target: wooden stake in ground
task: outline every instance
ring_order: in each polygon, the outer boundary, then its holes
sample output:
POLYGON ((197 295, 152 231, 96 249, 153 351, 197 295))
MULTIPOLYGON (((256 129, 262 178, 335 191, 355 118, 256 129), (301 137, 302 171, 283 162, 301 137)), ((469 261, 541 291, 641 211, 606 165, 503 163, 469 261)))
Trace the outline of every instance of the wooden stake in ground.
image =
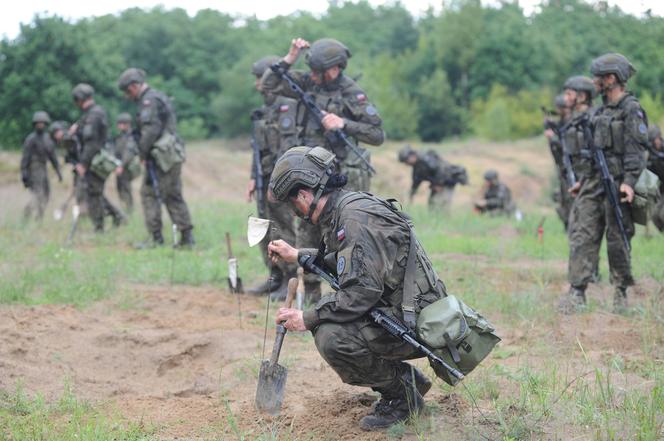
POLYGON ((238 274, 238 264, 237 260, 233 255, 232 251, 230 233, 226 231, 226 239, 228 255, 228 281, 229 289, 231 293, 244 293, 242 281, 238 274))

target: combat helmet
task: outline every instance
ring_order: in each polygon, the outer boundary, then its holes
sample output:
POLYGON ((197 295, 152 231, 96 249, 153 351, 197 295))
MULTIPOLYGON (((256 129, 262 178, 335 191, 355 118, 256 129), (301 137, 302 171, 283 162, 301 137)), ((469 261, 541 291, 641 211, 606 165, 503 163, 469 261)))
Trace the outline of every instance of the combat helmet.
POLYGON ((347 60, 351 57, 351 53, 347 47, 337 40, 329 38, 324 38, 316 41, 312 44, 306 55, 305 61, 312 70, 321 72, 338 65, 344 70, 347 65, 347 60))
POLYGON ((52 134, 60 130, 64 131, 66 130, 68 125, 66 122, 62 121, 54 121, 56 122, 51 123, 48 129, 49 133, 52 134))
POLYGON ((573 76, 567 79, 564 84, 563 89, 570 89, 579 92, 586 92, 591 100, 593 98, 596 96, 596 90, 595 86, 593 82, 589 77, 583 76, 577 75, 579 76, 573 76))
POLYGON ((130 114, 125 112, 121 112, 116 118, 116 123, 130 123, 132 122, 132 118, 130 114))
POLYGON ((290 192, 298 186, 303 186, 308 188, 315 189, 323 186, 334 171, 334 163, 335 155, 321 147, 310 147, 302 146, 300 147, 293 147, 283 154, 275 164, 271 177, 269 187, 272 193, 277 200, 282 201, 286 200, 290 192))
POLYGON ((79 83, 73 88, 72 93, 73 98, 77 101, 83 101, 93 96, 94 94, 94 88, 90 85, 86 83, 79 83))
POLYGON ((141 69, 132 67, 125 70, 121 75, 118 81, 118 88, 123 91, 127 89, 131 84, 136 83, 143 84, 145 81, 146 72, 141 69))
POLYGON ((409 145, 405 145, 398 153, 398 160, 403 163, 405 163, 410 155, 412 154, 416 154, 415 150, 409 145))
POLYGON ((253 63, 251 71, 253 75, 261 78, 265 71, 272 65, 280 60, 280 57, 273 55, 263 57, 254 63, 253 63))
POLYGON ((498 179, 498 173, 496 170, 492 169, 488 170, 484 173, 484 179, 488 181, 493 181, 498 179))
POLYGON ((621 83, 626 83, 629 78, 636 72, 636 70, 626 57, 617 53, 607 53, 593 60, 590 69, 591 74, 594 76, 601 76, 609 74, 615 74, 618 79, 621 83))
POLYGON ((33 124, 38 123, 42 123, 49 124, 51 121, 49 116, 47 112, 43 111, 38 111, 33 114, 32 122, 33 124))

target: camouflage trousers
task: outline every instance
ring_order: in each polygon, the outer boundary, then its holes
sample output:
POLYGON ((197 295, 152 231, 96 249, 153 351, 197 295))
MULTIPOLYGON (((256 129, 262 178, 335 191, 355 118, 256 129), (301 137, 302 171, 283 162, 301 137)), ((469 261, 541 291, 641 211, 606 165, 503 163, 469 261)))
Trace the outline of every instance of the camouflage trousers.
POLYGON ((50 197, 50 184, 46 170, 32 171, 30 177, 30 199, 27 205, 25 206, 23 214, 24 219, 30 219, 34 215, 36 220, 40 220, 43 219, 44 213, 50 197))
POLYGON ((103 231, 104 227, 105 206, 109 203, 104 201, 103 191, 104 189, 105 179, 100 177, 94 173, 88 171, 85 175, 85 181, 86 197, 88 208, 88 214, 93 224, 95 231, 103 231))
MULTIPOLYGON (((344 383, 359 386, 370 387, 389 397, 401 397, 405 391, 399 377, 408 369, 408 365, 402 361, 422 356, 409 345, 394 337, 381 327, 366 319, 356 321, 344 323, 325 322, 319 325, 313 332, 317 349, 323 358, 335 371, 344 383)), ((325 301, 324 297, 321 302, 325 301)))
POLYGON ((566 231, 567 229, 568 231, 569 219, 574 199, 569 192, 569 187, 567 183, 566 178, 560 169, 558 174, 559 188, 559 197, 557 201, 558 205, 556 208, 556 212, 563 223, 566 231))
POLYGON ((126 169, 121 175, 116 176, 116 186, 119 198, 124 205, 126 210, 129 212, 133 211, 133 201, 132 188, 131 184, 132 182, 132 178, 126 169))
POLYGON ((454 192, 454 186, 432 186, 429 197, 428 202, 428 206, 430 210, 448 211, 450 209, 453 196, 454 192))
MULTIPOLYGON (((608 260, 610 271, 610 281, 612 285, 625 288, 634 284, 631 269, 631 260, 630 253, 625 247, 610 204, 605 194, 602 182, 596 176, 586 180, 582 185, 579 193, 574 201, 570 215, 568 232, 570 251, 568 270, 568 276, 570 284, 575 287, 584 287, 593 280, 593 274, 598 264, 602 237, 606 235, 608 260)), ((634 234, 634 226, 629 207, 621 203, 624 225, 627 235, 630 240, 634 234)))
MULTIPOLYGON (((192 229, 193 227, 188 207, 182 195, 182 183, 181 176, 182 164, 176 164, 167 172, 163 172, 159 167, 155 167, 155 172, 158 184, 159 194, 161 201, 166 207, 172 222, 175 224, 180 232, 192 229)), ((146 227, 149 233, 153 235, 158 232, 162 233, 162 226, 161 205, 153 187, 150 174, 146 172, 140 192, 146 227)))
MULTIPOLYGON (((287 203, 274 203, 267 200, 267 185, 263 190, 263 200, 266 201, 265 206, 265 217, 271 221, 270 230, 267 236, 260 243, 261 248, 265 265, 269 268, 280 271, 284 276, 289 277, 297 275, 296 274, 298 264, 289 264, 282 261, 274 267, 268 257, 267 250, 267 246, 270 240, 281 239, 290 244, 296 244, 295 218, 297 218, 290 209, 287 203)), ((264 182, 269 182, 269 176, 265 178, 264 182)))

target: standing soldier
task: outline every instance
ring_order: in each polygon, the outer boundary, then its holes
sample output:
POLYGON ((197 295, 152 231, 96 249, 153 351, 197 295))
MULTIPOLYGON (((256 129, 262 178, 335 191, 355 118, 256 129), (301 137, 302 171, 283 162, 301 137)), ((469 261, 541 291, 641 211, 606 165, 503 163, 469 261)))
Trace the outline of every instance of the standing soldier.
POLYGON ((634 186, 645 166, 644 148, 648 134, 646 117, 637 99, 625 90, 627 81, 636 70, 622 54, 608 53, 593 60, 590 70, 597 90, 602 94, 603 103, 589 120, 592 139, 587 141, 591 154, 581 155, 579 167, 578 182, 570 191, 576 196, 570 219, 569 293, 561 300, 560 309, 562 313, 570 313, 584 306, 586 302, 585 291, 588 283, 592 281, 593 272, 597 265, 602 238, 606 233, 611 285, 615 287, 613 303, 615 312, 623 312, 627 306, 627 288, 634 284, 631 268, 629 242, 634 233, 634 226, 629 205, 634 198, 634 186), (607 193, 598 162, 593 154, 595 148, 601 150, 605 156, 611 185, 617 190, 624 231, 627 237, 623 236, 607 193))
POLYGON ((150 87, 145 81, 145 71, 135 68, 130 68, 122 72, 117 85, 127 98, 136 102, 138 106, 137 125, 140 136, 137 142, 140 157, 147 167, 141 191, 141 196, 147 230, 152 237, 152 245, 162 245, 164 241, 162 233, 161 204, 165 204, 171 219, 181 233, 180 246, 188 248, 194 246, 193 227, 188 207, 182 195, 182 165, 185 159, 184 145, 176 131, 176 116, 169 97, 157 90, 150 87))
POLYGON ((568 227, 568 221, 572 203, 572 196, 568 193, 569 187, 565 174, 565 167, 563 163, 563 147, 559 135, 559 131, 569 119, 571 114, 571 109, 566 102, 564 95, 557 95, 554 102, 559 118, 555 121, 547 117, 544 122, 545 129, 544 134, 548 140, 551 153, 555 164, 559 186, 554 196, 554 201, 558 203, 556 211, 564 225, 566 231, 568 227))
POLYGON ((509 188, 499 180, 497 171, 493 170, 487 170, 484 175, 485 182, 483 199, 475 202, 475 210, 481 213, 488 213, 492 215, 499 215, 503 214, 510 215, 515 211, 515 207, 512 201, 511 192, 509 188))
POLYGON ((660 180, 660 197, 655 206, 652 213, 652 221, 661 233, 664 231, 664 149, 661 131, 659 127, 653 124, 649 127, 648 136, 648 163, 647 168, 652 172, 656 174, 660 180))
MULTIPOLYGON (((247 189, 247 200, 251 201, 252 197, 256 198, 259 213, 270 220, 274 229, 270 235, 273 239, 280 238, 290 243, 295 243, 295 224, 292 214, 287 206, 267 199, 269 179, 277 159, 288 149, 298 144, 298 134, 297 115, 298 103, 295 99, 264 93, 261 87, 261 79, 265 71, 274 63, 280 61, 278 56, 266 56, 255 62, 252 67, 252 73, 255 77, 255 89, 263 95, 264 105, 252 113, 253 132, 252 140, 254 153, 251 170, 251 176, 247 189), (262 175, 262 188, 257 188, 257 165, 259 165, 262 175)), ((260 243, 266 265, 271 269, 270 279, 262 284, 247 291, 253 294, 266 294, 272 292, 274 298, 285 298, 288 279, 296 274, 296 265, 280 262, 275 265, 270 262, 267 253, 267 238, 260 243)))
MULTIPOLYGON (((337 129, 342 130, 353 140, 376 146, 383 144, 384 138, 382 121, 375 106, 371 104, 363 90, 349 77, 343 73, 351 54, 349 49, 339 41, 328 38, 318 40, 311 44, 300 37, 292 40, 289 52, 280 62, 280 68, 286 71, 297 61, 302 49, 310 48, 306 56, 306 62, 311 71, 293 71, 289 72, 299 86, 313 97, 318 107, 325 113, 321 127, 307 111, 302 117, 301 144, 309 146, 321 146, 335 154, 337 171, 347 176, 348 181, 347 189, 357 191, 370 191, 370 174, 361 158, 351 151, 343 144, 334 144, 326 135, 328 131, 337 129)), ((305 220, 298 225, 296 247, 301 248, 318 247, 321 240, 320 227, 305 220)), ((271 70, 266 70, 262 83, 265 92, 299 99, 299 97, 279 75, 271 70)), ((310 300, 315 301, 320 297, 320 283, 315 275, 307 274, 305 281, 305 293, 310 300)), ((370 157, 369 152, 360 148, 361 155, 368 161, 370 157)))
POLYGON ((30 190, 31 198, 24 210, 24 219, 27 220, 31 218, 33 211, 37 220, 42 220, 50 194, 50 187, 46 163, 50 161, 57 175, 60 182, 62 182, 62 177, 58 161, 55 152, 55 146, 48 133, 47 126, 50 122, 50 116, 44 111, 36 111, 32 120, 34 131, 28 135, 23 144, 23 153, 21 163, 21 175, 24 186, 30 190))
POLYGON ((114 148, 117 159, 121 161, 121 166, 117 172, 116 177, 116 186, 120 200, 124 203, 127 211, 129 212, 133 211, 133 199, 131 185, 133 179, 140 175, 140 161, 138 155, 138 149, 132 134, 132 121, 131 116, 127 113, 122 113, 117 116, 116 124, 119 132, 118 136, 114 139, 114 148))
POLYGON ((416 151, 409 145, 400 150, 398 154, 399 161, 413 167, 412 174, 412 184, 409 197, 411 202, 417 190, 423 181, 430 181, 430 194, 428 202, 430 209, 436 209, 445 210, 449 208, 453 196, 454 188, 457 184, 465 185, 468 183, 466 170, 462 166, 453 165, 441 158, 435 151, 431 150, 423 154, 416 151))
POLYGON ((100 105, 96 104, 93 97, 94 89, 89 84, 79 83, 72 91, 72 95, 76 104, 83 112, 78 121, 69 128, 69 136, 75 137, 75 141, 80 143, 80 151, 74 168, 84 183, 88 213, 96 232, 100 233, 104 231, 104 217, 106 213, 112 215, 114 225, 118 226, 125 220, 124 215, 105 198, 103 194, 105 181, 108 175, 93 169, 93 159, 102 155, 108 132, 108 121, 106 112, 100 105))

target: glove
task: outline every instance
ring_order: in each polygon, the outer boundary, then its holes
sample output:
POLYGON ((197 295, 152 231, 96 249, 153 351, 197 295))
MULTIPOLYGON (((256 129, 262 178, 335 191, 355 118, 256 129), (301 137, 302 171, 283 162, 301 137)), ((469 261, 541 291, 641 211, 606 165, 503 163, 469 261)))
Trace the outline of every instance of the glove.
POLYGON ((28 176, 22 176, 22 181, 25 188, 30 188, 30 181, 28 176))

